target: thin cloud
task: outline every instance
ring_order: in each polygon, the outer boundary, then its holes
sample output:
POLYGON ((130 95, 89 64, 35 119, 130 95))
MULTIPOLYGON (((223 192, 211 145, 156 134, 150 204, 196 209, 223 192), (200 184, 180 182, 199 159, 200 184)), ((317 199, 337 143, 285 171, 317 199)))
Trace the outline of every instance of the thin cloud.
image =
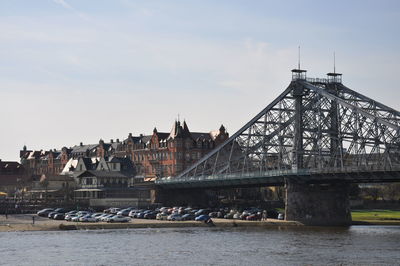
POLYGON ((53 2, 62 6, 67 9, 69 9, 73 10, 72 6, 68 4, 68 3, 63 0, 53 0, 53 2))
POLYGON ((53 0, 53 2, 59 5, 60 5, 66 9, 70 10, 81 18, 85 20, 90 21, 89 17, 84 13, 81 12, 77 10, 69 4, 64 0, 53 0))

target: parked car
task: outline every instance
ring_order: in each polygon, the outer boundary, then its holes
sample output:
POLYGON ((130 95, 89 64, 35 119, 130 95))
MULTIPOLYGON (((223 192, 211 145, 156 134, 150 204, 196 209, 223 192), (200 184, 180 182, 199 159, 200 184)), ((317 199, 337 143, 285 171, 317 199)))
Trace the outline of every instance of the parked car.
POLYGON ((233 219, 238 219, 236 220, 241 219, 241 214, 239 213, 235 213, 232 218, 233 219))
POLYGON ((261 213, 257 212, 259 213, 253 214, 252 214, 246 217, 246 220, 253 221, 257 220, 261 220, 262 216, 261 213))
POLYGON ((64 214, 66 215, 73 214, 75 214, 79 211, 75 210, 71 210, 73 211, 70 211, 64 214))
POLYGON ((112 214, 107 214, 99 219, 101 220, 99 221, 106 222, 107 222, 108 219, 116 215, 112 214))
POLYGON ((150 210, 145 210, 145 211, 138 213, 137 213, 135 218, 142 219, 144 219, 144 216, 148 213, 153 212, 150 210))
POLYGON ((65 218, 65 214, 63 213, 58 213, 54 215, 53 219, 56 220, 64 220, 65 218))
POLYGON ((212 211, 208 209, 201 209, 199 210, 195 213, 195 215, 196 217, 202 215, 207 214, 207 215, 212 211))
POLYGON ((97 219, 101 216, 105 214, 102 213, 95 213, 90 216, 97 219))
POLYGON ((182 216, 177 213, 175 213, 170 215, 167 217, 168 222, 169 221, 182 221, 182 216))
POLYGON ((47 216, 49 219, 53 219, 54 215, 58 214, 58 212, 54 211, 50 212, 47 216))
POLYGON ((45 208, 47 209, 43 209, 37 212, 37 215, 43 217, 47 217, 49 213, 54 211, 54 209, 52 208, 45 208))
POLYGON ((97 222, 98 220, 90 214, 87 214, 87 215, 80 217, 79 220, 81 222, 97 222))
POLYGON ((79 219, 82 217, 87 215, 91 215, 91 213, 87 211, 80 211, 75 214, 77 215, 70 220, 73 222, 77 222, 81 221, 79 219))
POLYGON ((153 211, 151 212, 149 212, 145 214, 143 218, 146 219, 156 219, 157 212, 153 211))
POLYGON ((210 219, 211 217, 208 215, 203 215, 205 214, 198 216, 195 218, 195 221, 206 221, 210 219))
POLYGON ((132 219, 131 218, 120 215, 115 215, 107 219, 107 222, 111 222, 109 223, 116 222, 128 222, 132 219))
POLYGON ((182 220, 186 221, 189 220, 195 220, 195 218, 196 218, 194 214, 187 213, 189 214, 185 214, 182 216, 182 220))
POLYGON ((277 218, 279 219, 277 220, 284 220, 284 214, 283 213, 279 213, 277 218))
POLYGON ((162 207, 158 210, 161 212, 166 212, 171 208, 169 207, 162 207))
POLYGON ((237 212, 230 212, 223 217, 226 219, 233 219, 233 218, 236 213, 237 212))
POLYGON ((60 213, 65 213, 68 211, 63 208, 57 208, 53 211, 60 213))
POLYGON ((70 221, 75 222, 79 222, 79 219, 84 215, 77 215, 73 217, 72 217, 70 221))
POLYGON ((138 210, 131 210, 128 216, 132 218, 137 218, 137 215, 145 210, 140 209, 138 210))
POLYGON ((68 221, 72 221, 72 218, 77 217, 77 216, 76 212, 75 214, 69 214, 65 215, 65 216, 64 220, 68 221))
POLYGON ((127 209, 123 209, 118 212, 117 211, 117 215, 128 216, 130 212, 131 212, 133 208, 125 208, 127 209))
POLYGON ((162 213, 158 213, 156 216, 156 219, 159 220, 167 220, 168 216, 169 216, 168 213, 164 212, 160 212, 162 213))
POLYGON ((63 208, 55 208, 57 209, 53 209, 55 210, 51 212, 47 215, 48 218, 53 219, 54 219, 54 216, 59 213, 66 213, 67 211, 63 208))

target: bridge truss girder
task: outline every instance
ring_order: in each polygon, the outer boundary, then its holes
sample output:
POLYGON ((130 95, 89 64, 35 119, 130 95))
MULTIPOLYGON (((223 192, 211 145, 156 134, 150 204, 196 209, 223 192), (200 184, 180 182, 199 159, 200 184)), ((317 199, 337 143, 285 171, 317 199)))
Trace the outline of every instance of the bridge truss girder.
POLYGON ((356 92, 339 83, 334 83, 300 79, 292 81, 288 88, 263 110, 227 140, 177 177, 167 180, 159 180, 158 183, 199 181, 204 180, 228 180, 240 177, 261 176, 268 176, 272 173, 290 171, 300 173, 346 173, 368 171, 394 171, 400 169, 400 113, 395 110, 356 92))

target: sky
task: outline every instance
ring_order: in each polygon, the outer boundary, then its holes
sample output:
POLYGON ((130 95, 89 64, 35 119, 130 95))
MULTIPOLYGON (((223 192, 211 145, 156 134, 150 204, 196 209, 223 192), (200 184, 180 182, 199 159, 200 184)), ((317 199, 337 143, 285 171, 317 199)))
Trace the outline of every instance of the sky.
POLYGON ((231 135, 278 96, 290 84, 291 70, 297 66, 299 45, 301 49, 301 65, 310 77, 323 77, 333 70, 333 53, 336 53, 336 70, 343 74, 343 84, 400 111, 400 26, 400 1, 360 1, 249 1, 221 0, 217 1, 163 0, 0 0, 0 111, 2 123, 0 129, 0 160, 19 160, 19 151, 25 145, 30 149, 39 150, 58 149, 80 144, 98 143, 99 139, 124 139, 130 134, 151 134, 154 127, 160 132, 169 132, 175 119, 186 120, 190 131, 207 132, 217 129, 223 124, 231 135))

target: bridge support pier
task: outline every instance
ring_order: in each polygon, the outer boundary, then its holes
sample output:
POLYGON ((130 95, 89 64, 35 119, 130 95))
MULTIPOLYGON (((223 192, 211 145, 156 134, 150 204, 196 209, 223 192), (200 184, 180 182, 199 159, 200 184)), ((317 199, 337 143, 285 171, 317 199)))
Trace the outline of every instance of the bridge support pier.
POLYGON ((285 220, 298 221, 308 225, 339 226, 351 225, 351 218, 349 198, 349 184, 306 184, 287 180, 285 186, 286 190, 285 213, 285 220))

